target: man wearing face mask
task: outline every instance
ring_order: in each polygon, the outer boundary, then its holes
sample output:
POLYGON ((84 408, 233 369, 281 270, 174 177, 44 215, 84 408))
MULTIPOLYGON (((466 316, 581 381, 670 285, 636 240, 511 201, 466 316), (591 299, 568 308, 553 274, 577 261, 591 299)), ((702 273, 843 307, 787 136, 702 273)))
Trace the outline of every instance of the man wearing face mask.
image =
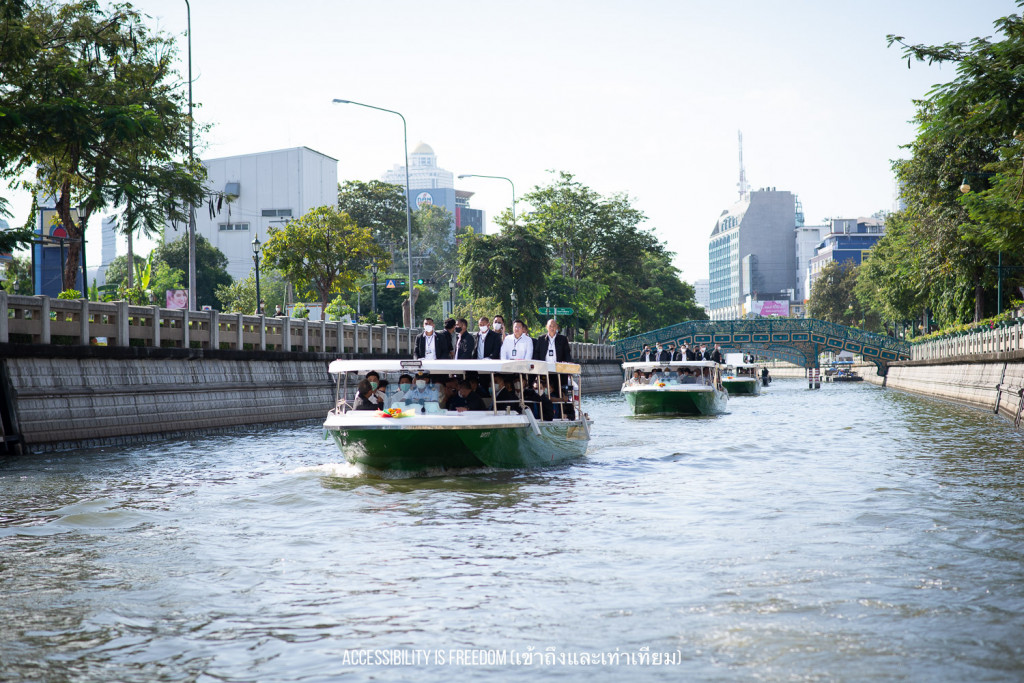
POLYGON ((492 327, 492 331, 499 335, 502 342, 507 335, 504 323, 504 319, 502 315, 499 314, 494 316, 492 327))
POLYGON ((391 401, 392 404, 406 402, 406 395, 412 390, 413 384, 413 379, 411 375, 407 374, 402 374, 399 378, 398 382, 399 386, 399 390, 392 396, 391 401))
POLYGON ((454 359, 474 359, 476 356, 476 342, 473 334, 469 332, 467 320, 463 318, 457 320, 455 328, 454 359))
POLYGON ((451 347, 446 334, 439 334, 435 332, 432 318, 427 317, 423 322, 423 333, 417 336, 415 344, 414 358, 428 360, 446 360, 451 358, 451 347))
POLYGON ((533 357, 533 340, 526 333, 525 323, 518 319, 513 322, 513 334, 505 338, 501 351, 501 360, 531 360, 533 357))
POLYGON ((416 375, 415 383, 414 387, 407 392, 405 396, 405 401, 407 405, 411 405, 416 404, 422 406, 425 402, 438 401, 439 399, 437 392, 430 384, 429 379, 429 374, 422 372, 416 375))
POLYGON ((664 346, 660 343, 658 343, 656 349, 657 347, 657 355, 656 360, 659 362, 664 362, 666 363, 672 361, 672 356, 671 352, 664 348, 664 346))
POLYGON ((499 359, 501 350, 501 334, 497 331, 491 331, 489 327, 489 321, 486 316, 482 316, 479 320, 478 326, 479 332, 476 339, 476 357, 481 360, 486 359, 499 359))

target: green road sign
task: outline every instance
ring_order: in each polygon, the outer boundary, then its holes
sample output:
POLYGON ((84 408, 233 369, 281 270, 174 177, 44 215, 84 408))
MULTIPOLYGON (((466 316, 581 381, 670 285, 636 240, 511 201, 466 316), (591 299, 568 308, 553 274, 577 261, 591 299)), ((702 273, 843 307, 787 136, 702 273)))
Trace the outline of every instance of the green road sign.
POLYGON ((544 315, 571 315, 574 313, 574 309, 565 307, 540 307, 536 309, 539 314, 544 315))
POLYGON ((573 308, 564 307, 554 308, 554 315, 571 315, 575 312, 573 308))

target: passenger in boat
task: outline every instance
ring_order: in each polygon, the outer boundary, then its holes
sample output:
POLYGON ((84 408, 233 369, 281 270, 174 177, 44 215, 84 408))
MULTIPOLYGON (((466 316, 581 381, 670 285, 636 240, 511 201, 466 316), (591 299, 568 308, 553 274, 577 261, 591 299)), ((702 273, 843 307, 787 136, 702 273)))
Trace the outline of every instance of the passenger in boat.
POLYGON ((416 376, 413 388, 406 393, 405 400, 406 404, 416 404, 423 406, 425 402, 438 401, 438 395, 436 390, 429 382, 429 375, 424 372, 420 372, 416 376))
POLYGON ((639 385, 642 377, 640 370, 634 370, 632 376, 625 382, 626 386, 635 386, 639 385))
POLYGON ((706 358, 707 360, 711 360, 717 363, 722 363, 723 360, 720 345, 716 343, 714 348, 706 358))
POLYGON ((453 345, 453 354, 455 359, 472 359, 476 358, 476 343, 474 335, 468 331, 468 320, 461 318, 456 321, 454 342, 453 345))
POLYGON ((641 352, 640 359, 641 362, 650 362, 656 360, 656 356, 651 350, 650 346, 647 344, 645 344, 641 352))
POLYGON ((375 396, 378 400, 379 405, 383 406, 385 401, 384 385, 386 387, 386 382, 382 384, 379 375, 376 371, 371 370, 366 374, 365 378, 373 391, 375 396))
POLYGON ((378 410, 383 408, 383 404, 376 395, 375 390, 367 379, 362 379, 357 386, 357 393, 354 408, 356 410, 378 410))
MULTIPOLYGON (((506 332, 504 317, 500 314, 494 316, 492 326, 492 330, 500 336, 502 343, 506 336, 506 332)), ((499 350, 499 359, 500 357, 500 348, 499 350)))
POLYGON ((483 401, 480 397, 473 389, 472 383, 468 380, 460 380, 458 384, 457 394, 449 400, 447 409, 459 412, 470 411, 479 411, 486 410, 483 401))
POLYGON ((546 324, 547 334, 539 336, 534 342, 532 359, 540 361, 553 362, 571 362, 571 348, 567 337, 559 332, 559 326, 556 320, 549 319, 546 324))
POLYGON ((657 349, 656 360, 659 362, 671 362, 671 354, 661 343, 657 343, 657 349))
POLYGON ((685 359, 682 347, 677 350, 674 343, 670 343, 669 348, 671 355, 671 361, 681 361, 685 359))
POLYGON ((494 400, 497 411, 503 411, 509 407, 513 412, 520 413, 521 409, 518 395, 514 390, 512 386, 512 380, 504 375, 496 374, 494 377, 494 383, 495 395, 494 400))
POLYGON ((478 326, 479 332, 476 336, 475 342, 476 346, 476 358, 480 360, 491 359, 499 359, 502 345, 502 338, 499 329, 492 331, 489 326, 489 319, 485 316, 481 316, 478 322, 478 326))
POLYGON ((423 321, 423 331, 415 340, 414 358, 418 359, 437 360, 451 359, 451 347, 447 335, 435 332, 432 318, 426 317, 423 321))
POLYGON ((693 361, 697 360, 697 351, 689 346, 689 344, 684 344, 684 348, 685 360, 689 361, 693 361))
POLYGON ((448 407, 450 403, 458 394, 458 390, 459 378, 452 376, 445 378, 441 388, 439 403, 440 407, 447 409, 452 409, 448 407))
POLYGON ((455 329, 456 325, 455 319, 450 318, 445 321, 443 334, 447 335, 449 343, 450 350, 448 358, 454 358, 455 329))
POLYGON ((533 405, 537 408, 534 411, 534 416, 545 421, 553 421, 555 414, 555 408, 552 398, 548 389, 546 377, 538 376, 535 385, 535 389, 529 389, 524 395, 525 401, 536 401, 533 405))
POLYGON ((693 372, 690 368, 683 368, 680 383, 683 384, 697 384, 697 379, 693 372))
POLYGON ((413 387, 413 379, 411 375, 407 374, 402 374, 398 380, 399 389, 391 398, 389 405, 395 403, 406 402, 406 397, 413 387))
POLYGON ((501 351, 501 360, 531 360, 533 357, 533 341, 526 333, 526 325, 522 320, 518 319, 513 322, 513 334, 505 338, 501 351))

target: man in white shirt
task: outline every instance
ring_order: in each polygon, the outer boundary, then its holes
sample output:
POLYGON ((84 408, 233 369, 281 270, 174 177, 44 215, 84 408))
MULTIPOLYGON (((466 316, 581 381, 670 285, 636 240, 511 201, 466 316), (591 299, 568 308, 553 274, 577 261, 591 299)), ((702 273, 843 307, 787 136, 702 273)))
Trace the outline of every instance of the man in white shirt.
POLYGON ((506 337, 501 350, 501 360, 531 360, 533 356, 533 341, 526 333, 525 323, 518 319, 513 322, 513 334, 506 337))
POLYGON ((486 359, 499 359, 502 343, 500 332, 490 330, 489 325, 489 321, 486 316, 482 316, 479 320, 478 327, 479 331, 476 341, 476 358, 481 360, 486 359))

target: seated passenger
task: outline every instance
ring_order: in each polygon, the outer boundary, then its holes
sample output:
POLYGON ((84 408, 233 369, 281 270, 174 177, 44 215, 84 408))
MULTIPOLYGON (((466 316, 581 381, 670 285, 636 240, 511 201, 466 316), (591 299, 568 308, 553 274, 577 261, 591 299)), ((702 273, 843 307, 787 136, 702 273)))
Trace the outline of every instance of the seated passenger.
POLYGON ((513 412, 520 413, 521 409, 519 398, 512 387, 512 383, 510 379, 503 375, 494 375, 495 406, 498 411, 503 411, 509 407, 513 412))
POLYGON ((641 374, 640 370, 634 370, 632 375, 625 383, 626 386, 636 386, 640 384, 641 374))
POLYGON ((354 406, 354 410, 377 410, 383 408, 383 403, 377 398, 375 390, 367 379, 362 379, 357 386, 357 393, 354 406))
POLYGON ((550 421, 554 419, 554 407, 548 391, 546 378, 538 376, 534 389, 528 389, 524 394, 524 400, 532 402, 534 416, 545 421, 550 421))
POLYGON ((407 374, 402 374, 399 378, 398 383, 399 389, 391 398, 388 404, 389 408, 393 403, 405 403, 407 394, 411 391, 413 384, 413 379, 411 375, 407 374))
POLYGON ((438 401, 438 396, 436 391, 432 386, 428 386, 429 375, 425 372, 421 372, 416 375, 414 388, 408 391, 405 396, 405 403, 408 405, 416 404, 422 406, 427 402, 434 402, 438 401))
POLYGON ((459 412, 470 411, 478 411, 485 410, 483 400, 477 393, 473 391, 472 383, 468 380, 463 380, 458 383, 458 389, 457 394, 449 399, 447 405, 447 409, 459 412))
POLYGON ((447 377, 442 386, 442 392, 439 401, 440 408, 449 409, 449 402, 458 396, 458 391, 459 379, 456 377, 447 377))

